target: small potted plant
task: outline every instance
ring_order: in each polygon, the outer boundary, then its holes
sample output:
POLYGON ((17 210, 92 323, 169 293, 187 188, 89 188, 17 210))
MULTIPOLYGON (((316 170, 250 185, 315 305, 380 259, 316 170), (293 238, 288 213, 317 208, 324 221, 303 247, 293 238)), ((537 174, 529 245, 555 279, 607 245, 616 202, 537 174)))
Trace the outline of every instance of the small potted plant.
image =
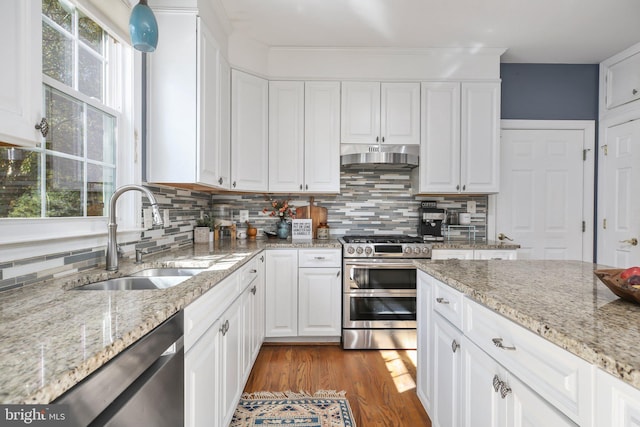
POLYGON ((277 234, 279 238, 284 239, 289 238, 289 224, 287 221, 288 218, 295 219, 295 213, 292 209, 289 204, 289 200, 273 200, 269 202, 271 203, 271 208, 263 208, 263 214, 269 212, 269 216, 278 217, 280 220, 277 225, 277 234))
POLYGON ((209 216, 205 214, 202 218, 196 220, 196 225, 194 228, 194 243, 208 243, 210 239, 211 225, 211 220, 209 216))

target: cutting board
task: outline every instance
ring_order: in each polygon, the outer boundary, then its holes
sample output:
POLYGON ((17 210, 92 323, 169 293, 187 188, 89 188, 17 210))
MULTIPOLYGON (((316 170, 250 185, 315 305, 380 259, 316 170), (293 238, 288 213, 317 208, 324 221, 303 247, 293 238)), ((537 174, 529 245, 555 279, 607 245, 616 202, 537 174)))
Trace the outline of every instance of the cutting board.
POLYGON ((327 208, 322 207, 314 205, 314 197, 310 197, 310 201, 309 206, 296 207, 296 218, 301 219, 312 219, 312 225, 313 239, 317 238, 317 228, 320 223, 327 223, 327 208))

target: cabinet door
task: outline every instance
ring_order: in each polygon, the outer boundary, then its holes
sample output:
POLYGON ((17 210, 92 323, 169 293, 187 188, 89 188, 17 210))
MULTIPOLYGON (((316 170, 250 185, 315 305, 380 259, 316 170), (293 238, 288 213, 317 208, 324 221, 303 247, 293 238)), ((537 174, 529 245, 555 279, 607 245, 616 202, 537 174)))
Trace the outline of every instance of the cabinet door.
POLYGON ((430 282, 430 276, 418 269, 417 278, 417 362, 416 366, 417 374, 417 387, 416 392, 425 409, 428 413, 432 413, 433 380, 432 351, 433 322, 432 307, 432 286, 430 282))
POLYGON ((316 192, 340 192, 340 82, 305 82, 304 131, 305 145, 304 149, 305 191, 316 192))
POLYGON ((381 83, 381 142, 390 145, 416 145, 420 144, 420 83, 381 83))
POLYGON ((420 192, 436 192, 455 193, 459 191, 460 185, 460 83, 429 83, 422 83, 422 119, 421 130, 422 140, 420 150, 419 184, 420 192))
POLYGON ((300 268, 298 279, 299 292, 298 299, 298 336, 340 336, 341 332, 341 268, 300 268))
POLYGON ((380 139, 380 83, 376 82, 342 82, 342 89, 341 116, 341 143, 347 143, 376 144, 380 139))
MULTIPOLYGON (((507 402, 507 426, 543 426, 566 427, 576 427, 577 425, 537 394, 530 389, 522 382, 511 374, 505 384, 510 390, 505 398, 507 402)), ((611 425, 608 423, 601 425, 611 425)))
POLYGON ((219 77, 219 99, 220 101, 218 110, 219 122, 219 137, 217 149, 217 161, 218 177, 215 183, 219 188, 229 189, 231 185, 231 86, 231 70, 227 61, 223 56, 219 55, 219 65, 218 69, 219 77))
POLYGON ((250 372, 253 361, 252 357, 253 353, 254 337, 253 339, 254 311, 254 299, 252 291, 253 287, 253 283, 246 288, 241 296, 241 302, 242 330, 241 334, 242 348, 241 356, 242 360, 240 371, 241 382, 243 385, 250 372))
POLYGON ((219 115, 220 101, 219 62, 220 52, 219 47, 214 37, 202 19, 197 18, 197 59, 198 67, 197 110, 199 114, 198 126, 199 130, 197 145, 197 182, 207 185, 218 185, 217 181, 219 177, 218 161, 220 138, 219 127, 221 123, 219 115))
POLYGON ((253 338, 252 345, 253 351, 252 360, 255 361, 265 336, 265 254, 263 253, 257 258, 256 267, 258 274, 253 284, 256 290, 253 294, 254 302, 253 315, 253 324, 252 333, 253 338))
POLYGON ((500 83, 462 83, 461 132, 461 164, 460 169, 461 191, 475 193, 494 193, 499 191, 500 137, 500 83))
POLYGON ((435 313, 433 319, 433 380, 432 422, 435 427, 458 427, 460 423, 460 388, 461 352, 459 347, 462 336, 461 332, 435 313))
POLYGON ((460 386, 462 397, 462 427, 495 427, 506 426, 507 406, 500 393, 500 381, 507 380, 507 372, 493 359, 463 336, 461 349, 462 367, 462 373, 460 386))
POLYGON ((267 80, 236 70, 232 70, 232 122, 231 129, 232 151, 232 178, 231 189, 249 191, 267 191, 268 185, 268 84, 267 80))
POLYGON ((42 119, 42 14, 41 0, 4 0, 0 8, 0 37, 3 41, 0 45, 0 56, 4 60, 0 69, 0 142, 24 146, 35 146, 43 139, 34 126, 42 119))
POLYGON ((266 328, 265 337, 276 337, 297 336, 298 312, 298 265, 297 260, 298 250, 271 250, 266 252, 266 287, 265 322, 266 328))
POLYGON ((270 81, 269 86, 269 191, 304 191, 304 186, 304 91, 304 82, 290 81, 270 81))
POLYGON ((222 336, 221 327, 222 322, 218 319, 185 355, 185 427, 216 426, 221 426, 221 403, 222 399, 219 372, 221 372, 220 341, 222 336))
POLYGON ((595 426, 628 427, 635 427, 640 426, 640 390, 601 370, 597 370, 596 375, 596 388, 597 392, 596 399, 596 419, 595 426))
POLYGON ((224 327, 220 341, 221 357, 221 370, 218 374, 222 383, 222 394, 221 398, 222 406, 221 418, 223 427, 229 425, 242 390, 242 385, 241 381, 242 377, 242 333, 244 326, 242 323, 242 297, 238 297, 235 301, 223 315, 221 319, 224 327))
POLYGON ((606 71, 606 91, 605 100, 607 109, 611 109, 638 99, 640 96, 640 54, 636 53, 621 60, 611 65, 606 71))

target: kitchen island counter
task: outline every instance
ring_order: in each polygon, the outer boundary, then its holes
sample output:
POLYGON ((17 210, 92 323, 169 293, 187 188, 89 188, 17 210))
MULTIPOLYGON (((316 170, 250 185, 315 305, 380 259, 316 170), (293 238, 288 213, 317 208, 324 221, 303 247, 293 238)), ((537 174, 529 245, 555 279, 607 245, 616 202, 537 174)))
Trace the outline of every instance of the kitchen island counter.
POLYGON ((120 353, 163 322, 181 310, 265 249, 280 248, 340 248, 341 244, 335 240, 296 242, 289 240, 237 240, 214 244, 197 244, 174 250, 145 255, 143 263, 135 265, 131 260, 121 260, 119 272, 108 272, 100 267, 6 291, 0 293, 0 397, 1 404, 17 403, 44 404, 52 401, 120 353), (73 288, 111 278, 124 276, 143 269, 168 267, 201 268, 208 269, 174 287, 162 290, 108 291, 78 291, 73 288))
POLYGON ((496 260, 480 261, 447 260, 439 261, 418 260, 414 262, 419 269, 459 291, 469 298, 487 307, 564 349, 640 389, 640 305, 624 301, 615 296, 592 272, 605 266, 577 261, 537 261, 529 260, 507 261, 496 260))

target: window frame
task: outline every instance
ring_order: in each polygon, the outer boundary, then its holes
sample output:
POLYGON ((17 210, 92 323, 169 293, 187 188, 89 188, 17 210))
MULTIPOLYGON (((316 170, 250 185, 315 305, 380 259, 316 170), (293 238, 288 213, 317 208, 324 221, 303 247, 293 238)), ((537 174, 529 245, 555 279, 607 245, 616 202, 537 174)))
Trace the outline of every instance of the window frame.
MULTIPOLYGON (((128 183, 140 184, 142 176, 140 132, 142 121, 141 113, 142 55, 132 48, 129 41, 123 38, 120 31, 108 22, 108 16, 101 20, 102 13, 90 10, 80 1, 73 1, 78 10, 93 20, 105 30, 116 42, 113 47, 113 58, 108 62, 112 72, 118 73, 117 84, 112 85, 104 95, 104 104, 100 105, 100 110, 105 110, 104 105, 112 105, 108 112, 117 118, 115 163, 116 167, 115 188, 128 183)), ((3 255, 0 262, 15 259, 23 259, 48 254, 102 246, 106 244, 108 213, 108 208, 105 216, 86 217, 40 218, 0 218, 0 249, 3 255)), ((137 192, 123 195, 118 202, 116 217, 119 225, 119 240, 124 241, 139 239, 142 229, 142 219, 140 214, 142 206, 141 195, 137 192)), ((62 92, 70 93, 69 87, 42 73, 42 92, 46 84, 58 90, 63 86, 62 92)), ((73 90, 73 95, 82 101, 94 107, 96 102, 88 96, 73 90)), ((40 24, 42 26, 42 10, 39 8, 40 24)), ((42 147, 44 140, 37 146, 42 147)))

